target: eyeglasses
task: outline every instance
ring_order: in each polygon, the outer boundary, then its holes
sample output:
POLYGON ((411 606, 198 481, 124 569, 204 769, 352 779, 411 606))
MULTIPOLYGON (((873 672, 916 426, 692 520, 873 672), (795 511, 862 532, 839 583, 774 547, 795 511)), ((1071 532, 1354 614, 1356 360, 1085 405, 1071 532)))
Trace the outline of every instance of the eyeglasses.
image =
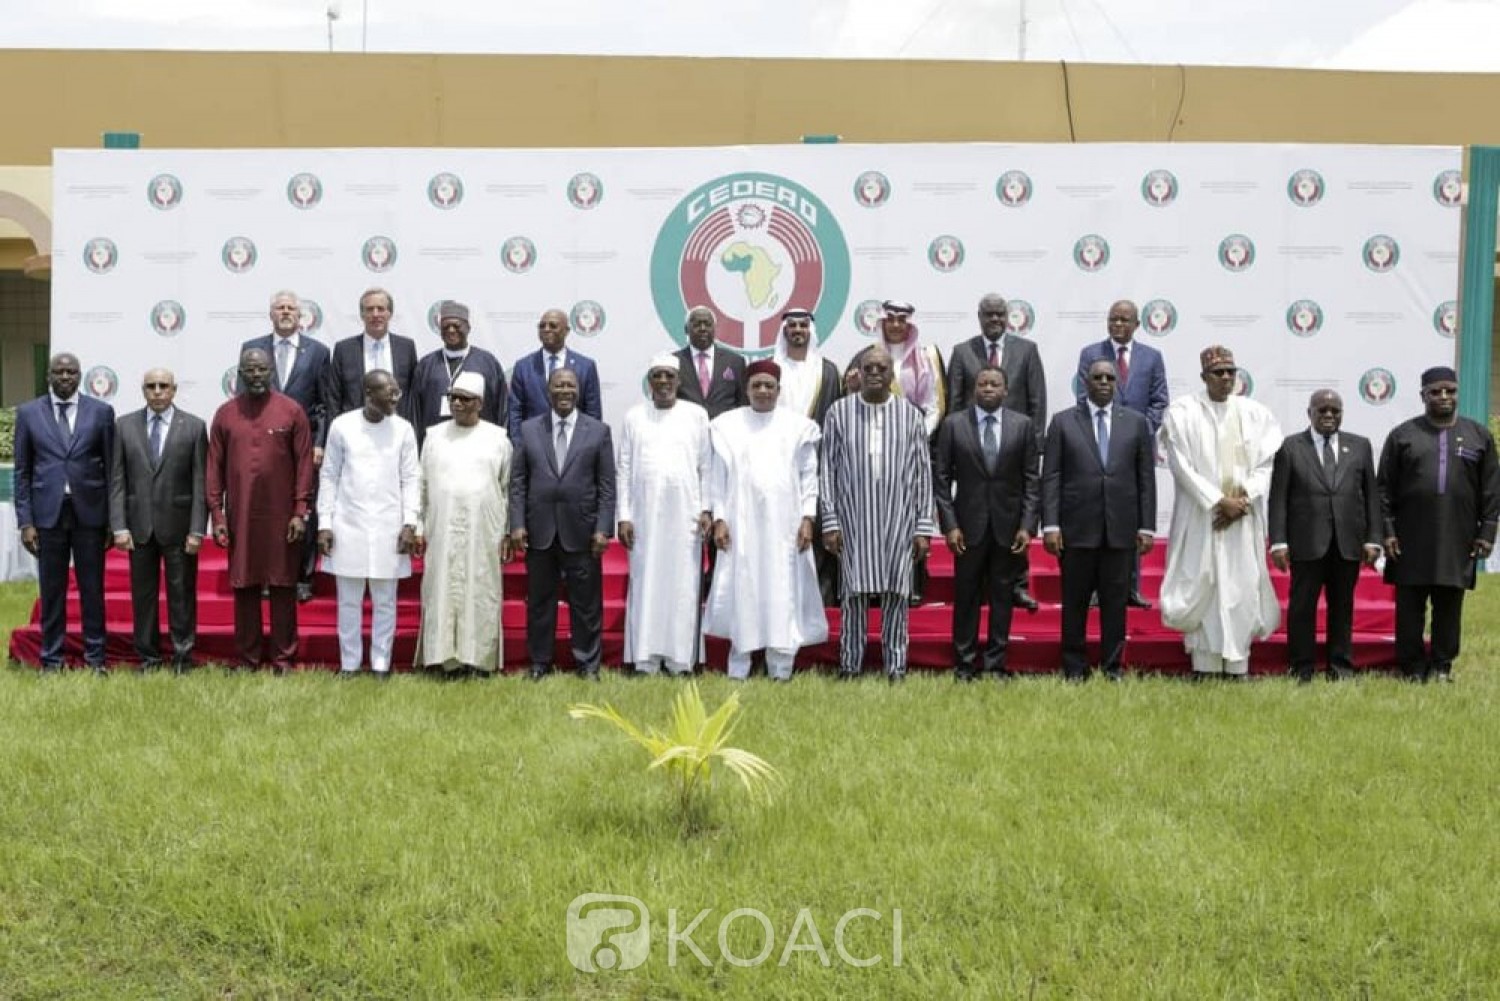
POLYGON ((1091 381, 1112 382, 1117 381, 1117 375, 1106 373, 1090 374, 1088 377, 1091 381))
POLYGON ((162 390, 174 388, 173 383, 159 382, 148 382, 143 384, 143 388, 147 390, 162 390))
POLYGON ((1208 374, 1215 377, 1231 377, 1237 374, 1237 368, 1233 367, 1220 367, 1208 371, 1208 374))

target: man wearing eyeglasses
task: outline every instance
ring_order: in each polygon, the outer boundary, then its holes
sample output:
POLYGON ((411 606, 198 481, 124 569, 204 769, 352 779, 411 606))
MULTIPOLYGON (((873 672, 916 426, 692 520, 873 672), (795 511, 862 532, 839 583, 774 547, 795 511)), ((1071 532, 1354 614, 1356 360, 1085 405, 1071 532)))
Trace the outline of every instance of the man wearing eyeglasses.
POLYGON ((1280 610, 1265 561, 1266 503, 1275 456, 1283 437, 1271 410, 1247 397, 1232 395, 1238 372, 1232 351, 1218 344, 1200 352, 1201 377, 1206 391, 1171 403, 1158 436, 1175 480, 1175 496, 1160 604, 1163 624, 1182 632, 1196 681, 1212 676, 1246 678, 1252 640, 1268 636, 1280 623, 1280 610))
POLYGON ((1396 587, 1396 656, 1407 681, 1451 683, 1452 664, 1459 652, 1464 591, 1475 588, 1477 561, 1491 556, 1500 514, 1500 473, 1494 440, 1485 426, 1457 414, 1458 377, 1452 367, 1442 366, 1427 369, 1420 378, 1424 413, 1392 429, 1383 447, 1378 475, 1386 556, 1385 580, 1396 587), (1431 606, 1430 647, 1422 636, 1431 606))
POLYGON ((445 300, 438 305, 438 323, 442 346, 421 359, 412 378, 411 391, 404 410, 413 426, 420 446, 424 441, 427 430, 453 416, 449 404, 449 392, 457 377, 466 372, 476 373, 484 378, 485 391, 479 414, 480 419, 498 425, 505 420, 507 386, 504 368, 495 355, 470 343, 470 310, 464 304, 451 300, 445 300))

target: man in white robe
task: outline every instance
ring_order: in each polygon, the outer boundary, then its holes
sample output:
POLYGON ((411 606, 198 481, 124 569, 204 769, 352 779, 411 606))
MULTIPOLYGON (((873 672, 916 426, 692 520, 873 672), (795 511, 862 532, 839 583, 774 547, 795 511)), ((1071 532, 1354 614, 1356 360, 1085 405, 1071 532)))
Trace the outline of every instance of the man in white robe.
POLYGON ((487 388, 484 375, 464 371, 455 378, 447 397, 452 419, 428 429, 421 458, 422 535, 418 545, 425 556, 422 584, 422 621, 417 643, 416 664, 449 677, 491 677, 501 662, 502 564, 512 559, 507 525, 512 446, 505 428, 479 419, 487 388))
POLYGON ((617 536, 629 555, 629 584, 625 623, 623 661, 642 674, 656 674, 663 668, 672 675, 690 674, 699 659, 698 619, 703 540, 710 527, 704 484, 709 462, 709 420, 702 406, 678 398, 679 357, 667 351, 652 358, 647 375, 651 398, 632 407, 625 417, 616 467, 617 536))
POLYGON ((416 436, 409 422, 394 414, 401 394, 393 375, 377 368, 363 376, 364 407, 337 417, 330 426, 320 476, 317 510, 320 528, 317 537, 323 571, 336 577, 341 674, 347 678, 360 670, 364 653, 361 632, 363 599, 367 588, 371 597, 372 617, 369 664, 376 677, 388 680, 395 629, 398 579, 410 576, 419 512, 419 468, 416 436))
POLYGON ((774 361, 760 360, 746 367, 749 406, 726 412, 710 423, 713 454, 709 483, 714 542, 719 554, 704 614, 703 633, 730 639, 729 677, 748 678, 752 651, 764 648, 767 672, 776 681, 790 681, 797 650, 827 639, 827 619, 822 607, 812 549, 818 498, 818 426, 809 419, 777 405, 781 372, 774 361))
POLYGON ((1206 392, 1174 401, 1167 410, 1158 438, 1168 458, 1176 489, 1160 604, 1163 624, 1182 632, 1196 677, 1215 675, 1246 676, 1252 640, 1267 637, 1280 623, 1280 609, 1266 566, 1266 506, 1275 455, 1282 441, 1282 432, 1270 410, 1253 400, 1232 394, 1237 373, 1232 351, 1213 345, 1199 355, 1206 392))

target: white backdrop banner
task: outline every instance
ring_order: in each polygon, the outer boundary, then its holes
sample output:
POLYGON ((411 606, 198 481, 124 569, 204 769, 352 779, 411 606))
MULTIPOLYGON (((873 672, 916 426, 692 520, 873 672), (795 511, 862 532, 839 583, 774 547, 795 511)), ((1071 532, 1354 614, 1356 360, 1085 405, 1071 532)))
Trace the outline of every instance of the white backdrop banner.
POLYGON ((1173 397, 1199 390, 1197 351, 1213 342, 1231 346, 1244 373, 1240 389, 1272 407, 1288 432, 1303 428, 1310 391, 1329 386, 1344 394, 1346 429, 1381 440, 1390 427, 1417 412, 1419 371, 1455 359, 1461 151, 1447 147, 1103 144, 1075 145, 915 144, 544 150, 57 150, 55 157, 52 347, 80 355, 87 391, 125 411, 142 405, 136 387, 147 366, 175 369, 181 406, 208 418, 228 394, 241 342, 269 331, 268 299, 284 287, 303 296, 306 333, 327 343, 359 332, 357 299, 370 286, 390 290, 396 307, 392 330, 414 337, 421 353, 438 348, 434 304, 451 297, 472 307, 474 343, 494 351, 506 366, 536 346, 536 320, 546 308, 566 309, 574 330, 568 346, 599 361, 606 421, 616 422, 641 395, 649 355, 682 344, 686 310, 702 303, 718 312, 720 341, 754 356, 770 353, 784 308, 812 309, 823 353, 841 365, 873 337, 880 299, 911 300, 922 337, 945 351, 976 332, 979 297, 997 291, 1011 300, 1012 329, 1039 344, 1053 413, 1073 397, 1079 349, 1103 338, 1110 303, 1131 298, 1142 307, 1140 338, 1164 351, 1173 397))

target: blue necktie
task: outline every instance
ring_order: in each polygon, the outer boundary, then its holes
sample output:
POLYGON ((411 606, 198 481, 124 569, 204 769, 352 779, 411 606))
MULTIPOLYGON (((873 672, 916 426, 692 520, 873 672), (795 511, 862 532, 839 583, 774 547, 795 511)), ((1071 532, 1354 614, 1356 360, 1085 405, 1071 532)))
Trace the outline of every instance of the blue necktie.
POLYGON ((57 423, 64 443, 70 445, 72 437, 72 429, 68 419, 68 410, 72 405, 72 401, 58 401, 57 423))
POLYGON ((992 414, 985 417, 982 438, 982 445, 987 463, 992 469, 998 456, 998 443, 996 431, 997 418, 992 414))
POLYGON ((152 416, 152 426, 149 439, 149 443, 153 466, 158 465, 161 457, 162 447, 163 421, 161 415, 157 414, 152 416))
POLYGON ((1107 466, 1109 447, 1109 432, 1105 417, 1105 410, 1096 410, 1096 430, 1101 466, 1107 466))

